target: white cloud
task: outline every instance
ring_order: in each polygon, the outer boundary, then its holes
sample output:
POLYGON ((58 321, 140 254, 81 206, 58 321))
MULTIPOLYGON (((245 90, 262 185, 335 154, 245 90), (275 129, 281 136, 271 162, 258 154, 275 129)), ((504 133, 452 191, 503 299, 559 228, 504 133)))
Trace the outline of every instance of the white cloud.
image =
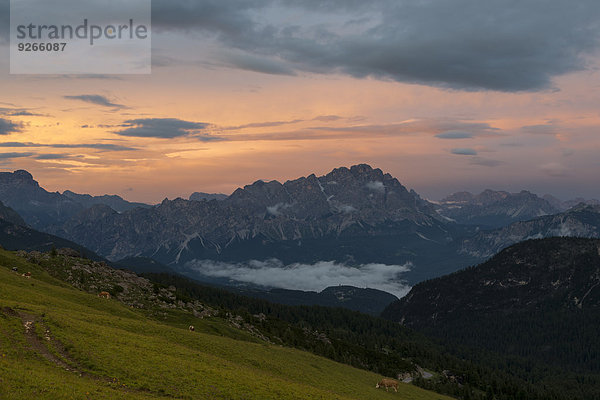
POLYGON ((292 204, 286 203, 277 203, 276 205, 267 207, 267 213, 272 214, 270 215, 278 216, 282 215, 281 209, 282 210, 284 210, 288 208, 292 207, 292 204))
POLYGON ((367 287, 385 291, 401 297, 407 294, 410 288, 401 278, 402 274, 408 272, 412 266, 410 263, 403 265, 390 265, 373 263, 360 265, 355 267, 332 261, 320 261, 313 264, 301 264, 297 263, 285 265, 276 258, 264 261, 252 260, 248 262, 235 264, 208 260, 195 260, 186 264, 186 268, 193 272, 210 277, 223 278, 270 287, 309 291, 321 291, 327 287, 341 285, 349 285, 362 288, 367 287))
POLYGON ((373 191, 384 193, 385 191, 385 187, 382 181, 371 181, 366 184, 366 186, 367 188, 373 191))

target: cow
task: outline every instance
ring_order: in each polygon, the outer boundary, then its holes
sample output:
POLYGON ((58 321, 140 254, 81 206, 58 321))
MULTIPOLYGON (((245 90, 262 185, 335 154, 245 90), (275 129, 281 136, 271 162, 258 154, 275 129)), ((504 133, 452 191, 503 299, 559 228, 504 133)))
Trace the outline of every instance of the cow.
POLYGON ((32 275, 31 272, 27 272, 22 275, 22 276, 29 279, 29 277, 30 279, 32 275))
POLYGON ((18 268, 17 267, 13 267, 12 270, 14 272, 18 272, 18 268))
POLYGON ((106 292, 107 291, 103 291, 99 293, 98 296, 99 297, 103 298, 110 299, 110 293, 106 292))
POLYGON ((189 331, 193 332, 195 331, 195 327, 192 325, 190 325, 188 329, 189 329, 189 331))
POLYGON ((385 387, 386 391, 391 387, 397 392, 398 390, 398 384, 397 380, 384 378, 380 382, 376 384, 375 388, 385 387))

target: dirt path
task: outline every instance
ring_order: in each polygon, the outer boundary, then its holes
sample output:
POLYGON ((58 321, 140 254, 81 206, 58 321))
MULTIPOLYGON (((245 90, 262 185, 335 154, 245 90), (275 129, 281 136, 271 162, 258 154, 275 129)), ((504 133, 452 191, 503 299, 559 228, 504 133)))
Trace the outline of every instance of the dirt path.
POLYGON ((24 328, 24 334, 27 341, 34 351, 45 359, 57 366, 82 377, 104 382, 119 390, 127 392, 134 392, 152 394, 164 396, 164 393, 156 393, 147 389, 128 388, 120 383, 113 378, 97 375, 84 371, 79 362, 70 355, 60 341, 52 336, 50 330, 44 323, 41 317, 21 311, 16 311, 11 308, 5 307, 0 312, 10 316, 19 317, 24 328), (41 326, 43 330, 43 337, 40 337, 36 331, 36 326, 41 326))
POLYGON ((62 344, 56 339, 51 336, 51 333, 47 326, 45 326, 39 317, 23 312, 18 312, 25 330, 25 337, 27 341, 34 350, 37 353, 50 362, 68 371, 79 374, 81 376, 84 374, 79 367, 77 361, 72 358, 67 352, 62 344), (36 331, 37 324, 44 329, 43 339, 39 337, 36 331), (50 351, 50 346, 55 352, 50 351))

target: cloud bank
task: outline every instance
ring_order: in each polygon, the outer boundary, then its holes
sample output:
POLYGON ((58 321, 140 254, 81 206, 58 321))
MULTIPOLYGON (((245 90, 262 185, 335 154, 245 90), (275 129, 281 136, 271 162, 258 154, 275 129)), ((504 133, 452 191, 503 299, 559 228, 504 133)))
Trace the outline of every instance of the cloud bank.
POLYGON ((186 268, 193 273, 215 278, 226 278, 236 281, 254 284, 269 287, 308 291, 321 291, 327 287, 341 285, 349 285, 362 288, 367 287, 385 291, 401 297, 407 294, 410 288, 401 278, 402 274, 410 271, 411 265, 362 264, 356 267, 330 261, 320 261, 313 264, 302 264, 298 263, 285 265, 280 260, 272 259, 265 261, 259 261, 253 260, 246 263, 229 263, 206 260, 196 260, 186 264, 186 268))
MULTIPOLYGON (((374 0, 369 2, 349 0, 222 0, 153 0, 152 5, 153 34, 176 33, 187 37, 200 34, 216 43, 222 54, 208 55, 210 62, 240 69, 278 75, 294 75, 304 72, 323 74, 343 74, 359 78, 371 78, 467 90, 534 91, 552 88, 554 77, 588 68, 586 59, 598 52, 600 35, 597 22, 600 12, 600 2, 593 0, 580 0, 575 3, 562 0, 496 1, 466 0, 438 0, 420 1, 374 0)), ((0 0, 0 44, 7 42, 9 27, 9 0, 0 0)))
POLYGON ((551 88, 553 77, 587 68, 585 58, 599 49, 599 31, 597 21, 600 14, 600 3, 595 0, 579 0, 576 5, 560 0, 503 1, 457 0, 453 1, 437 0, 417 2, 390 0, 363 2, 343 0, 316 1, 312 0, 242 0, 220 1, 154 0, 153 5, 153 28, 158 31, 201 32, 223 46, 227 62, 238 68, 266 73, 292 75, 297 71, 327 74, 344 74, 359 78, 371 77, 380 79, 470 90, 531 91, 551 88), (230 57, 233 49, 237 57, 230 57))

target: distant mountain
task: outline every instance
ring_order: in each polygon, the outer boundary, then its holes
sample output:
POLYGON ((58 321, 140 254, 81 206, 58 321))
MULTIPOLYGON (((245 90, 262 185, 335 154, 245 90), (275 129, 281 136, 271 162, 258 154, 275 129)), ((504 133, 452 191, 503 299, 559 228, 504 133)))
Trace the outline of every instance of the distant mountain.
POLYGON ((195 192, 190 195, 189 200, 192 201, 213 200, 223 200, 227 198, 228 196, 224 194, 218 193, 209 193, 199 192, 195 192))
POLYGON ((594 199, 586 199, 579 197, 574 199, 563 201, 551 195, 547 194, 543 196, 543 199, 547 200, 552 206, 563 211, 565 211, 580 204, 593 205, 600 205, 600 200, 594 199))
POLYGON ((339 307, 362 312, 367 314, 378 315, 391 303, 399 299, 395 296, 381 290, 340 285, 327 288, 320 292, 280 289, 261 290, 237 288, 238 289, 228 289, 240 294, 251 297, 260 298, 276 303, 290 305, 305 305, 309 306, 316 305, 332 307, 339 307))
POLYGON ((104 205, 97 205, 81 212, 52 232, 80 243, 113 260, 136 256, 149 257, 171 266, 182 265, 194 259, 233 261, 260 260, 276 257, 285 263, 299 262, 336 261, 352 264, 371 263, 403 264, 410 262, 417 266, 407 279, 414 281, 456 269, 473 261, 470 256, 456 253, 455 239, 467 234, 461 227, 448 225, 432 204, 422 199, 413 191, 408 191, 396 178, 363 164, 347 168, 339 168, 321 177, 312 175, 283 183, 259 181, 238 189, 222 201, 165 200, 153 208, 137 208, 119 213, 104 205))
POLYGON ((138 207, 148 208, 152 206, 143 203, 129 202, 116 195, 112 195, 92 196, 88 194, 78 194, 68 190, 65 190, 63 195, 81 205, 85 208, 89 208, 95 205, 105 205, 116 211, 121 212, 133 209, 138 207))
POLYGON ((29 172, 22 170, 18 170, 12 173, 6 172, 0 172, 0 201, 17 212, 27 224, 36 229, 48 232, 56 231, 60 226, 77 214, 95 204, 105 205, 117 211, 124 211, 139 207, 151 207, 141 203, 130 203, 117 196, 106 195, 93 197, 87 194, 81 195, 67 190, 62 194, 58 192, 49 192, 42 188, 29 172))
POLYGON ((515 243, 529 239, 557 236, 596 238, 600 238, 600 206, 590 206, 582 204, 563 213, 541 217, 527 221, 517 222, 502 228, 488 231, 481 231, 472 237, 465 239, 460 247, 460 252, 478 258, 486 258, 515 243))
POLYGON ((18 170, 13 173, 5 172, 0 172, 0 200, 7 206, 15 210, 23 219, 27 224, 37 229, 44 229, 51 225, 62 224, 78 212, 80 212, 84 207, 78 203, 59 193, 51 193, 40 187, 29 172, 22 170, 18 170))
POLYGON ((388 306, 382 316, 443 339, 452 345, 485 348, 492 352, 529 358, 577 371, 600 371, 600 343, 597 332, 600 321, 600 239, 550 238, 522 242, 506 249, 485 263, 447 276, 418 284, 402 299, 388 306))
POLYGON ((547 200, 527 191, 522 191, 518 193, 512 193, 501 191, 486 190, 477 195, 466 192, 459 192, 442 199, 439 203, 438 213, 461 224, 476 225, 491 228, 504 226, 517 221, 523 221, 542 216, 559 213, 562 209, 552 204, 547 200))
POLYGON ((100 256, 78 244, 60 237, 37 231, 22 224, 15 224, 5 219, 0 218, 0 245, 3 249, 14 251, 18 250, 47 252, 54 248, 57 249, 66 248, 75 250, 76 253, 93 260, 104 260, 100 256))

